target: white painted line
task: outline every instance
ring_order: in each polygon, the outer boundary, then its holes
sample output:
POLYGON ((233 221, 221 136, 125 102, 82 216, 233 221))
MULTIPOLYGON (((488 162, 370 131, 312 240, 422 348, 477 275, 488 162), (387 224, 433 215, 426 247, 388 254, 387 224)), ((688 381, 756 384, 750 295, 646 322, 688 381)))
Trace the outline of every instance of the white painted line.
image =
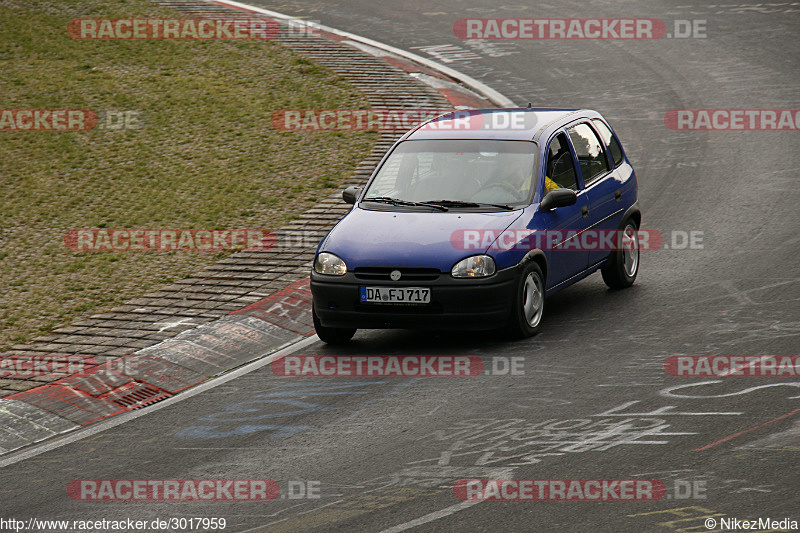
POLYGON ((393 527, 382 531, 379 533, 398 533, 439 519, 453 514, 473 506, 482 502, 482 500, 478 500, 474 501, 465 501, 460 503, 423 516, 416 519, 393 527))
POLYGON ((212 378, 153 405, 113 417, 101 422, 79 429, 72 431, 68 434, 4 458, 0 459, 0 468, 13 464, 61 447, 122 424, 194 396, 263 367, 284 356, 289 355, 319 340, 318 335, 313 335, 307 338, 284 345, 267 357, 262 357, 217 377, 212 378))
MULTIPOLYGON (((240 533, 246 533, 265 532, 269 531, 271 527, 302 516, 311 513, 336 505, 345 501, 343 498, 339 500, 333 501, 306 511, 303 511, 296 515, 285 517, 269 523, 265 525, 261 525, 241 531, 240 533)), ((282 510, 270 515, 264 515, 270 517, 275 516, 283 512, 282 510)))
POLYGON ((13 451, 67 432, 79 429, 79 425, 39 407, 17 399, 1 399, 0 407, 0 454, 9 454, 13 451))
POLYGON ((324 31, 383 50, 391 54, 397 55, 442 73, 449 77, 459 81, 474 91, 482 95, 501 108, 511 108, 518 107, 508 98, 496 90, 473 78, 456 70, 421 56, 380 42, 354 34, 270 10, 265 9, 232 0, 213 0, 213 2, 222 5, 226 5, 266 15, 270 17, 324 31))

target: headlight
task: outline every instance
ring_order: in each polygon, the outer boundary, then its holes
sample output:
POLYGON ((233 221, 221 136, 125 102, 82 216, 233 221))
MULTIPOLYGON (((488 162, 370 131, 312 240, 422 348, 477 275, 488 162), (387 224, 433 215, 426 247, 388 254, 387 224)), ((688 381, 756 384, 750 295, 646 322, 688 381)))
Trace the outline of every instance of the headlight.
POLYGON ((341 258, 331 253, 323 252, 317 255, 314 265, 314 270, 316 273, 323 274, 341 276, 347 272, 347 268, 345 263, 341 258))
POLYGON ((470 278, 492 276, 496 270, 495 261, 489 255, 478 255, 466 258, 457 263, 451 270, 451 275, 456 278, 470 278))

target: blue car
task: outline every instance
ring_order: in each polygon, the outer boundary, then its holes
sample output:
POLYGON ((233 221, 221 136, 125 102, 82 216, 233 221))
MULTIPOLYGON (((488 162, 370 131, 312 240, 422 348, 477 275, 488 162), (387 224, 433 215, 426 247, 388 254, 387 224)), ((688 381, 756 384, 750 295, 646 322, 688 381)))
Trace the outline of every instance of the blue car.
POLYGON ((607 286, 617 290, 633 284, 639 270, 639 229, 641 222, 635 173, 611 127, 599 113, 590 110, 525 108, 457 111, 442 115, 409 131, 386 153, 364 188, 350 187, 343 192, 343 199, 354 206, 325 237, 317 249, 310 282, 313 299, 313 320, 319 338, 328 343, 347 342, 359 328, 504 329, 520 339, 538 332, 545 309, 545 298, 599 270, 607 286))

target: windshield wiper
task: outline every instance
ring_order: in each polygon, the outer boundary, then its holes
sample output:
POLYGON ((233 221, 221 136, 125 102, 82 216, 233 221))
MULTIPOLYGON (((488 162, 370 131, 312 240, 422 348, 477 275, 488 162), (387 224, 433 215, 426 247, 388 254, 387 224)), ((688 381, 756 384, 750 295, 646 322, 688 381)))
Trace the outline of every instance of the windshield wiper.
POLYGON ((381 196, 379 197, 371 197, 365 198, 361 201, 369 201, 385 203, 402 206, 417 206, 428 207, 440 210, 441 211, 448 211, 447 207, 428 202, 418 202, 408 201, 390 197, 381 196))
POLYGON ((514 210, 515 208, 511 206, 505 204, 483 203, 470 202, 466 201, 450 200, 438 200, 434 201, 427 201, 426 203, 438 205, 443 205, 453 207, 483 207, 487 206, 505 209, 506 210, 514 210))

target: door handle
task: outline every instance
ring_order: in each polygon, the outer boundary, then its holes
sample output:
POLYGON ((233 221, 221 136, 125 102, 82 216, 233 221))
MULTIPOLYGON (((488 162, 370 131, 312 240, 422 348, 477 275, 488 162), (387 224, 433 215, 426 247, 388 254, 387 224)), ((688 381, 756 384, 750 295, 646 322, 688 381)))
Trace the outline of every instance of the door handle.
POLYGON ((617 189, 614 194, 615 198, 615 199, 619 200, 621 198, 622 194, 621 190, 619 189, 617 189))
POLYGON ((581 210, 582 216, 583 218, 587 217, 589 213, 589 209, 588 206, 582 206, 581 210))

